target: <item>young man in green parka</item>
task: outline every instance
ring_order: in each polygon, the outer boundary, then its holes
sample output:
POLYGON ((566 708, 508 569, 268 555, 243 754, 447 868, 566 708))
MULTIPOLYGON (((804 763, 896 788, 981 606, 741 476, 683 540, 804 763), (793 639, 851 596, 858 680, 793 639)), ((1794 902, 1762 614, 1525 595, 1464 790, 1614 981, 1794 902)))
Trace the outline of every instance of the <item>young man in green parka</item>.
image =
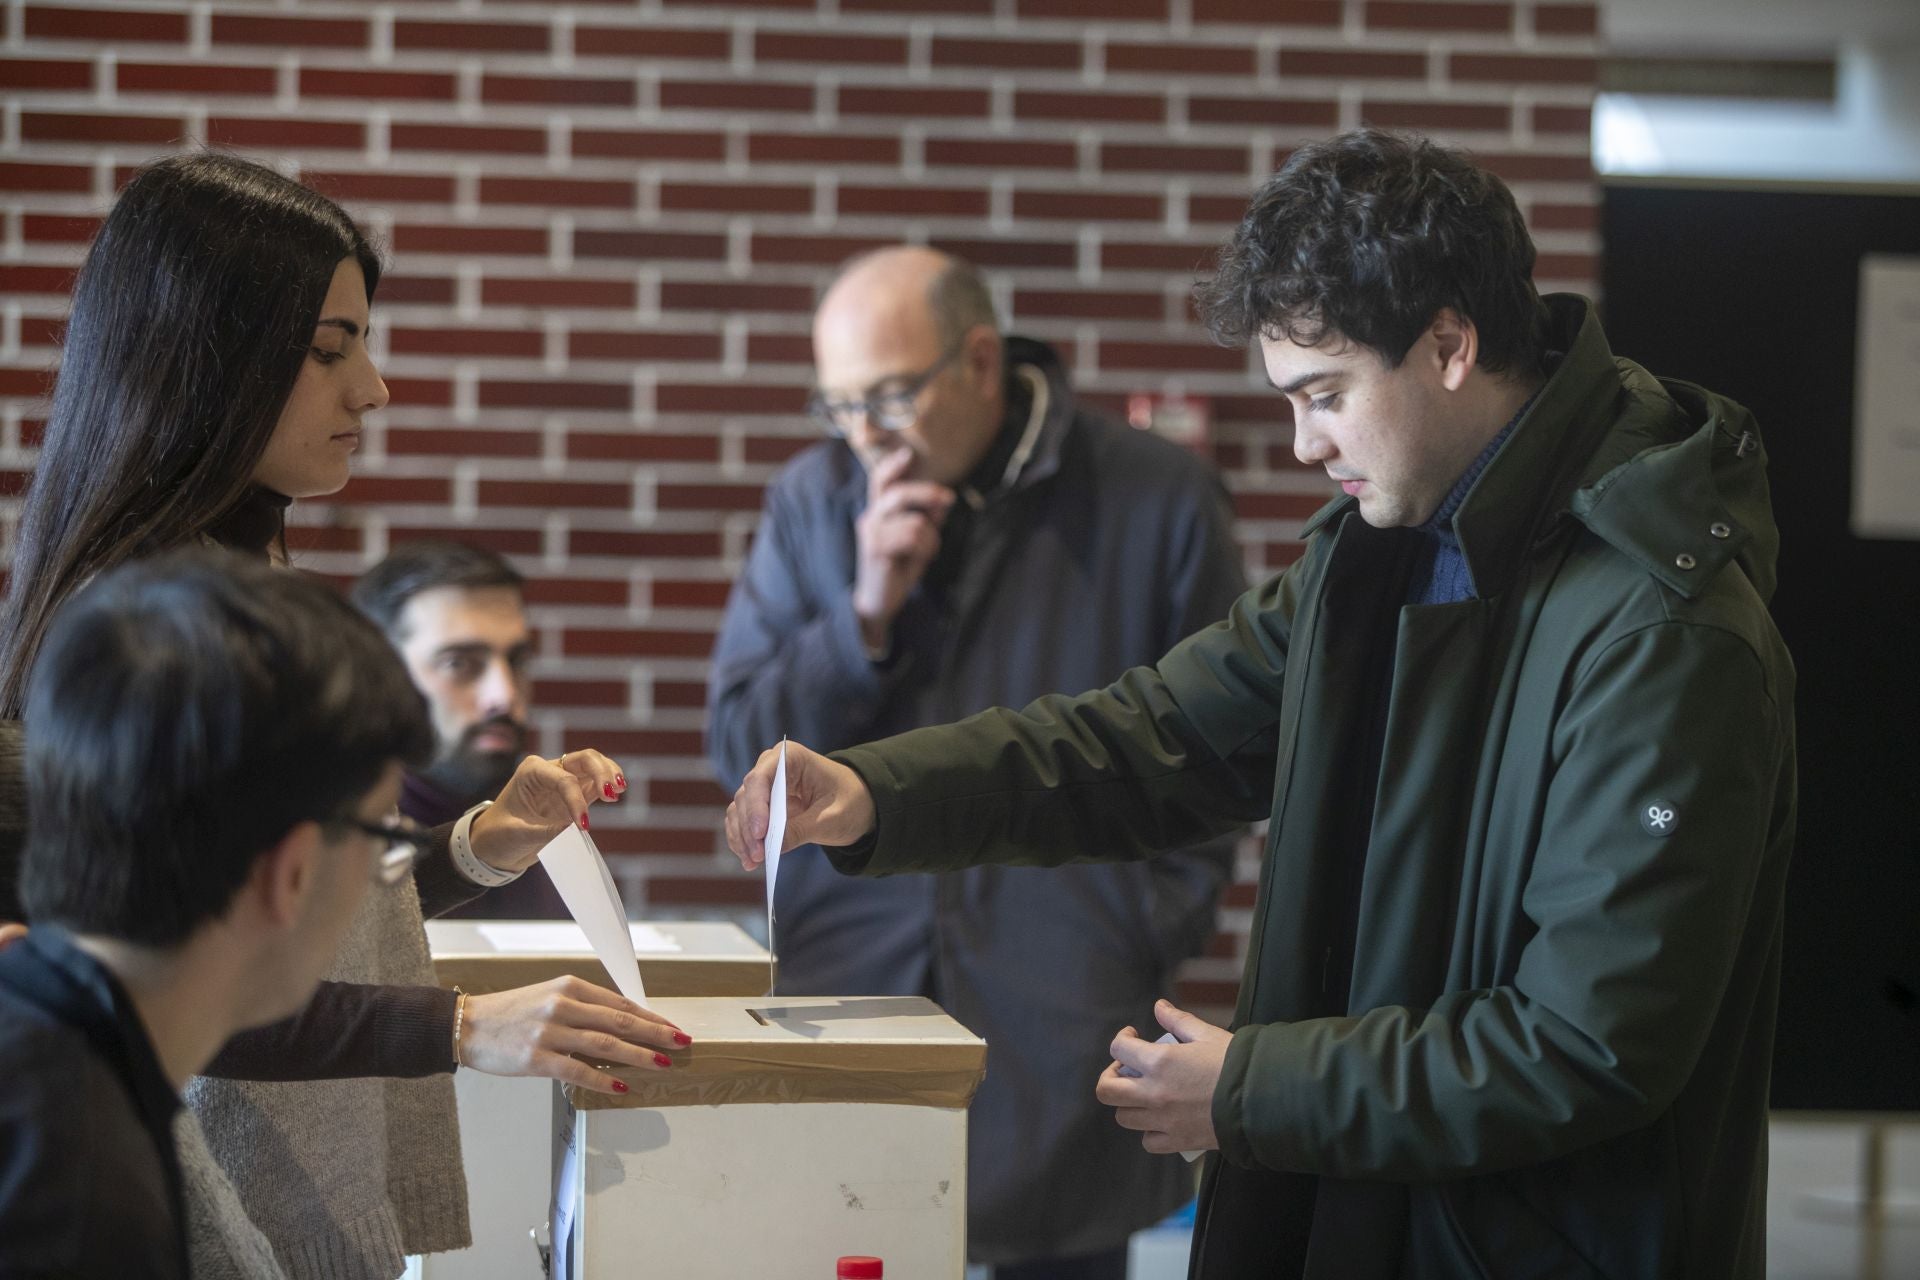
MULTIPOLYGON (((1534 292, 1534 250, 1509 190, 1458 153, 1413 138, 1363 131, 1302 148, 1256 196, 1200 300, 1222 341, 1255 341, 1293 419, 1294 451, 1345 491, 1307 523, 1303 558, 1238 601, 1229 617, 1105 689, 996 711, 823 757, 789 743, 787 845, 821 842, 844 872, 866 875, 1150 856, 1260 818, 1271 818, 1239 1003, 1230 1032, 1162 1003, 1167 1044, 1122 1028, 1096 1092, 1153 1152, 1209 1149, 1191 1264, 1196 1277, 1758 1277, 1763 1273, 1767 1095, 1794 796, 1792 666, 1767 612, 1777 544, 1756 426, 1740 405, 1614 357, 1586 300, 1534 292)), ((729 842, 749 867, 761 861, 775 760, 769 751, 744 781, 726 817, 729 842)))

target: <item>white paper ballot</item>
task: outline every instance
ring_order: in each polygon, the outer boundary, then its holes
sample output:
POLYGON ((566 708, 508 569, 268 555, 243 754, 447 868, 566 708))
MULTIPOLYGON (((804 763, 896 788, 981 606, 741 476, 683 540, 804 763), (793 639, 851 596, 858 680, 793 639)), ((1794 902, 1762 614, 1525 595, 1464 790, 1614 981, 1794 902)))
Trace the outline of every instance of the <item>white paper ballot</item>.
POLYGON ((588 833, 577 825, 571 824, 541 850, 539 859, 585 937, 623 995, 643 1007, 647 1003, 623 903, 607 865, 588 833))
POLYGON ((780 744, 769 809, 769 824, 763 847, 765 871, 767 918, 767 946, 769 954, 769 995, 773 994, 777 978, 777 965, 774 933, 775 921, 775 889, 787 818, 786 741, 784 736, 780 744))
MULTIPOLYGON (((1124 1064, 1119 1065, 1119 1074, 1129 1078, 1140 1078, 1140 1072, 1124 1064)), ((1181 1043, 1172 1032, 1166 1032, 1155 1043, 1162 1044, 1181 1043)), ((1205 1152, 1198 1150, 1181 1152, 1183 1158, 1189 1162, 1197 1160, 1205 1152)))
MULTIPOLYGON (((583 929, 576 923, 563 921, 476 922, 477 931, 497 952, 552 955, 590 951, 591 946, 583 929)), ((671 954, 683 951, 680 943, 651 924, 635 922, 628 926, 635 952, 642 954, 671 954)))

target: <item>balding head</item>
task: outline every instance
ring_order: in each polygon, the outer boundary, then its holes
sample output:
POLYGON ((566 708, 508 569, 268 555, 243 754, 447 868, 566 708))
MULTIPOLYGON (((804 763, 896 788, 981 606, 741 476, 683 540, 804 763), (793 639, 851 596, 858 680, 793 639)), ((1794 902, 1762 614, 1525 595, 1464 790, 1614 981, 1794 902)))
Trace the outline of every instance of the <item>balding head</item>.
POLYGON ((918 456, 914 470, 920 477, 955 485, 984 454, 999 428, 1004 401, 1001 385, 1001 345, 987 289, 972 266, 935 249, 902 245, 871 251, 849 262, 829 286, 814 317, 813 336, 818 386, 829 401, 859 401, 910 387, 919 375, 941 366, 915 400, 915 425, 893 433, 866 417, 846 427, 848 441, 868 466, 893 447, 907 446, 918 456))

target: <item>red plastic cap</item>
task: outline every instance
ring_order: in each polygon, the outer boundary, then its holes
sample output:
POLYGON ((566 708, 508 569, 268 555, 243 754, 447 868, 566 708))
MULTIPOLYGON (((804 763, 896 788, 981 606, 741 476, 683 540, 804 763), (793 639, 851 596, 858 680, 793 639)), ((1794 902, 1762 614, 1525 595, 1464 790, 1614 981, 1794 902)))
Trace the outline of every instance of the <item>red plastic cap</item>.
POLYGON ((883 1280, 883 1264, 880 1258, 868 1256, 845 1256, 838 1259, 836 1275, 839 1280, 883 1280))

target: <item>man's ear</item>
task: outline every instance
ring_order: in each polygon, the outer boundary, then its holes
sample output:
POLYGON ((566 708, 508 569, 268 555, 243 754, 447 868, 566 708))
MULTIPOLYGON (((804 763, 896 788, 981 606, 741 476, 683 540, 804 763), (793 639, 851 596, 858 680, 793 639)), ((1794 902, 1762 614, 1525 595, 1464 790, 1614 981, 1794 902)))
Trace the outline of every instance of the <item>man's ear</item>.
POLYGON ((1468 375, 1478 366, 1478 330, 1471 319, 1451 308, 1442 308, 1430 323, 1429 330, 1435 341, 1434 354, 1442 386, 1449 391, 1457 391, 1464 385, 1468 375))
POLYGON ((316 888, 320 861, 328 852, 319 823, 310 820, 297 823, 276 844, 257 855, 243 892, 251 896, 263 919, 273 926, 287 928, 298 921, 316 888))
POLYGON ((961 359, 964 363, 969 378, 982 393, 991 392, 999 386, 1003 378, 1003 346, 1000 334, 990 324, 973 325, 964 338, 961 359))

